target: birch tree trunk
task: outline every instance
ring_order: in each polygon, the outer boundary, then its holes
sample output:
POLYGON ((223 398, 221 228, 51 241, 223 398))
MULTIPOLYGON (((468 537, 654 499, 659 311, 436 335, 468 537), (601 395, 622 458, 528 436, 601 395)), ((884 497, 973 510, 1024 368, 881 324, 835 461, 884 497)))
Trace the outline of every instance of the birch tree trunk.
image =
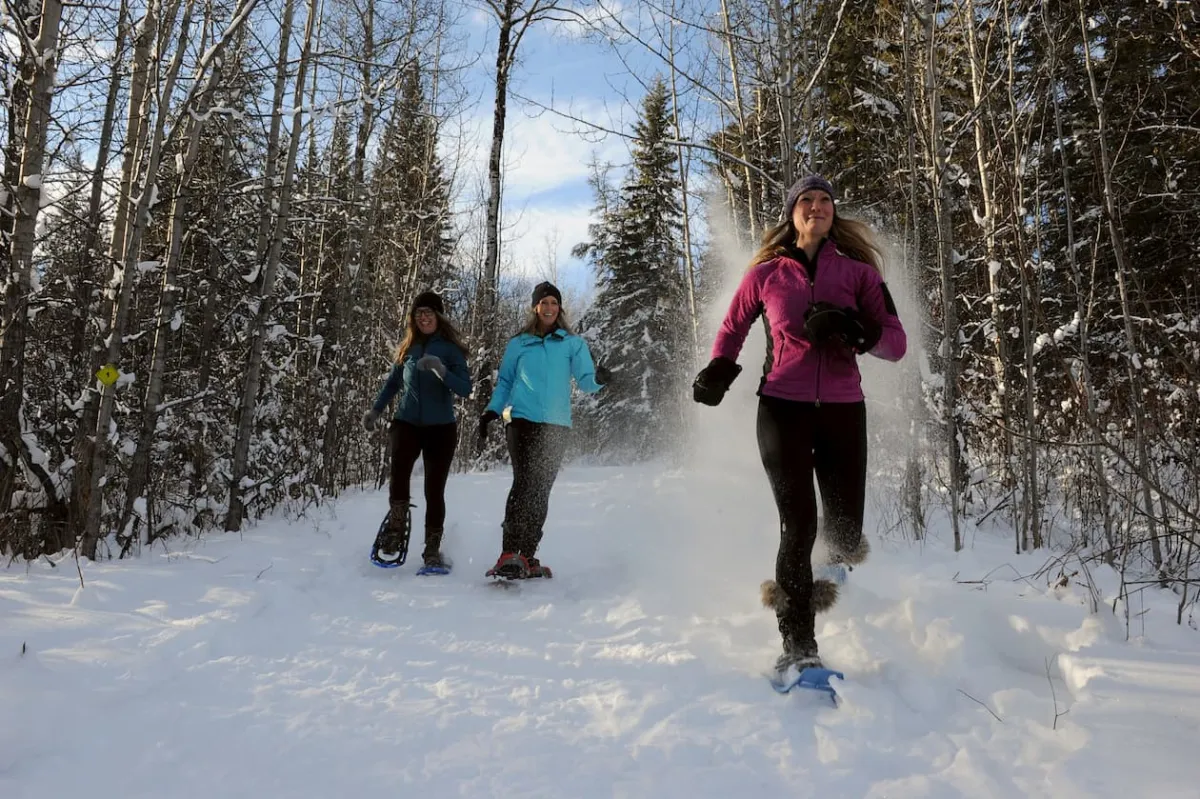
MULTIPOLYGON (((682 145, 683 135, 680 122, 679 107, 679 97, 676 84, 674 25, 670 25, 668 50, 670 54, 670 83, 673 123, 675 130, 674 137, 678 143, 676 148, 680 179, 684 267, 689 312, 692 346, 697 347, 699 340, 699 316, 696 299, 696 272, 693 258, 689 207, 688 170, 689 160, 682 145)), ((672 15, 676 12, 672 4, 672 15)))
POLYGON ((1150 485, 1151 479, 1150 462, 1146 440, 1145 419, 1139 370, 1141 366, 1126 279, 1131 270, 1124 239, 1118 223, 1119 215, 1116 204, 1112 164, 1108 143, 1108 127, 1106 110, 1096 77, 1083 0, 1077 0, 1084 62, 1088 78, 1088 85, 1097 121, 1096 139, 1099 152, 1107 228, 1116 263, 1116 275, 1122 311, 1126 350, 1125 357, 1130 389, 1130 404, 1134 419, 1134 435, 1143 510, 1150 527, 1150 542, 1155 566, 1161 570, 1163 566, 1163 556, 1158 536, 1150 485))
POLYGON ((502 196, 501 161, 506 122, 508 80, 515 53, 512 44, 515 9, 519 6, 518 0, 502 0, 502 4, 495 5, 499 25, 495 69, 494 105, 492 135, 488 163, 488 195, 486 204, 484 270, 481 303, 486 318, 490 319, 494 315, 497 302, 499 253, 500 243, 500 209, 502 196))
MULTIPOLYGON (((263 363, 266 329, 275 308, 274 288, 289 216, 295 165, 303 124, 302 108, 306 86, 306 74, 311 57, 313 33, 317 15, 318 0, 308 0, 308 13, 293 94, 292 124, 275 213, 275 222, 257 296, 257 310, 251 323, 250 347, 240 401, 229 489, 229 503, 224 526, 227 531, 239 531, 245 512, 243 480, 247 477, 248 457, 263 363)), ((287 46, 281 45, 281 52, 286 55, 287 46)), ((287 65, 286 56, 281 63, 287 65)))
MULTIPOLYGON (((757 200, 752 174, 749 164, 749 154, 746 139, 748 135, 747 120, 742 93, 741 79, 736 46, 733 36, 730 18, 728 0, 721 0, 721 7, 724 36, 728 57, 734 100, 734 106, 741 139, 741 150, 739 155, 743 162, 744 179, 748 229, 751 243, 755 241, 759 232, 757 200)), ((737 235, 740 241, 740 231, 737 235)), ((731 202, 731 208, 735 207, 731 202)))
MULTIPOLYGON (((786 5, 780 0, 772 0, 769 10, 773 19, 776 38, 775 79, 776 85, 775 98, 780 127, 779 148, 778 154, 780 170, 781 191, 786 192, 796 176, 794 148, 798 142, 795 130, 795 111, 792 100, 792 87, 797 61, 801 68, 808 66, 807 53, 797 53, 792 38, 794 0, 789 0, 786 5)), ((800 45, 807 50, 807 40, 800 45)))
MULTIPOLYGON (((116 200, 108 258, 114 269, 102 301, 98 320, 99 330, 92 346, 90 368, 92 372, 104 364, 116 322, 123 324, 124 316, 116 316, 128 284, 120 267, 126 247, 126 229, 134 181, 148 130, 152 98, 149 92, 151 61, 161 10, 158 0, 151 0, 137 27, 134 38, 128 115, 119 187, 116 200)), ((106 444, 108 430, 100 428, 98 423, 103 394, 92 387, 88 393, 76 430, 74 448, 76 464, 70 515, 74 532, 79 536, 81 552, 88 557, 95 558, 96 538, 86 532, 92 504, 102 502, 98 489, 101 476, 93 471, 95 452, 106 444)), ((175 0, 169 12, 172 24, 179 3, 175 0)))
MULTIPOLYGON (((119 94, 122 84, 129 31, 129 18, 128 0, 121 0, 118 12, 118 22, 104 115, 97 145, 95 165, 92 174, 88 206, 86 252, 89 261, 98 263, 102 257, 100 244, 102 203, 107 167, 117 115, 119 94)), ((88 350, 87 333, 87 314, 80 312, 75 351, 82 355, 88 350)), ((91 280, 80 281, 78 300, 81 309, 87 309, 91 304, 92 285, 94 281, 94 272, 91 280)), ((85 378, 84 386, 93 381, 89 373, 85 378)))
POLYGON ((926 0, 922 18, 926 40, 925 91, 929 117, 929 173, 934 201, 934 212, 937 235, 937 250, 943 318, 942 329, 944 432, 947 442, 951 517, 955 550, 962 549, 961 513, 964 482, 964 456, 965 440, 959 427, 958 390, 959 366, 959 333, 952 225, 946 173, 949 153, 944 134, 940 89, 937 28, 938 10, 936 0, 926 0))
MULTIPOLYGON (((1052 33, 1046 49, 1049 55, 1049 92, 1053 112, 1063 191, 1063 203, 1067 248, 1066 255, 1074 288, 1079 341, 1079 360, 1077 373, 1073 376, 1083 397, 1083 411, 1092 435, 1106 435, 1099 427, 1096 395, 1090 361, 1090 323, 1091 317, 1084 278, 1078 262, 1072 185, 1070 177, 1070 163, 1067 156, 1067 140, 1063 124, 1059 97, 1061 89, 1058 78, 1058 49, 1057 36, 1052 33)), ((1117 548, 1102 449, 1097 443, 1087 448, 1099 501, 1105 540, 1108 548, 1105 554, 1105 561, 1113 566, 1117 548)), ((1045 9, 1043 5, 1043 21, 1049 27, 1045 9)), ((1085 533, 1084 544, 1090 544, 1085 533)))
POLYGON ((474 393, 479 412, 490 399, 495 357, 499 278, 499 256, 501 244, 502 156, 506 124, 508 84, 520 42, 530 25, 560 10, 553 0, 530 0, 528 7, 523 0, 484 0, 498 23, 492 136, 488 164, 488 191, 485 216, 485 243, 481 285, 477 304, 481 307, 475 317, 474 334, 479 345, 477 375, 474 393))
MULTIPOLYGON (((19 176, 15 194, 15 214, 11 244, 10 266, 12 273, 4 287, 3 317, 0 321, 0 430, 0 514, 7 514, 10 508, 19 461, 26 457, 21 420, 24 394, 24 365, 28 324, 28 306, 33 270, 33 257, 46 157, 47 130, 51 121, 51 106, 58 60, 58 41, 62 7, 61 0, 44 0, 36 38, 32 42, 33 52, 23 54, 21 79, 30 87, 21 143, 19 176)), ((57 504, 58 498, 52 486, 45 486, 50 502, 57 504)))
POLYGON ((1001 300, 1002 288, 1001 283, 1002 261, 998 251, 996 230, 998 213, 991 176, 993 167, 988 156, 996 148, 988 144, 986 128, 994 123, 987 101, 986 66, 980 53, 977 32, 980 18, 974 0, 967 0, 967 14, 963 18, 963 34, 968 44, 973 105, 972 124, 983 214, 984 244, 992 327, 993 352, 991 359, 995 385, 993 404, 1001 429, 1001 483, 1006 490, 1012 490, 1015 485, 1012 460, 1014 449, 1010 410, 1008 369, 1010 360, 1007 343, 1007 332, 1001 300))
MULTIPOLYGON (((228 29, 216 39, 205 55, 213 64, 194 103, 189 103, 186 109, 186 135, 182 157, 177 161, 178 185, 171 211, 166 259, 161 267, 162 281, 155 330, 154 348, 137 445, 132 461, 127 487, 124 508, 118 529, 126 538, 122 545, 122 555, 126 553, 133 540, 127 529, 135 510, 136 500, 142 497, 148 482, 152 447, 165 388, 164 384, 167 356, 167 342, 173 329, 177 303, 181 287, 177 285, 184 235, 184 227, 201 138, 223 71, 225 50, 258 0, 242 0, 228 29)), ((201 83, 201 75, 196 75, 196 82, 201 83)))
MULTIPOLYGON (((922 254, 922 221, 924 214, 919 197, 919 182, 920 169, 917 151, 917 127, 916 117, 920 103, 914 79, 917 67, 912 51, 913 19, 912 9, 906 5, 902 10, 901 32, 906 111, 904 118, 906 137, 906 160, 908 175, 909 224, 906 254, 911 253, 919 265, 922 254)), ((920 377, 918 370, 909 370, 911 386, 904 394, 906 407, 910 419, 908 448, 905 465, 903 506, 915 539, 919 540, 925 537, 925 517, 922 491, 924 484, 920 445, 920 438, 915 429, 918 415, 922 413, 920 377)), ((911 280, 918 280, 919 267, 909 270, 907 277, 911 280)), ((923 324, 908 323, 914 331, 923 331, 923 324)))
MULTIPOLYGON (((1021 165, 1026 162, 1025 149, 1030 138, 1018 123, 1021 117, 1017 104, 1016 94, 1022 84, 1018 82, 1016 45, 1024 40, 1025 33, 1006 35, 1007 61, 1007 94, 1012 165, 1012 205, 1014 209, 1012 231, 1016 255, 1014 265, 1021 279, 1021 323, 1025 368, 1025 441, 1021 529, 1023 549, 1027 549, 1030 544, 1036 549, 1043 546, 1041 523, 1040 480, 1038 473, 1038 427, 1036 397, 1037 374, 1034 345, 1036 337, 1034 316, 1039 303, 1035 275, 1031 275, 1031 254, 1026 242, 1025 227, 1018 218, 1027 205, 1021 165)), ((1008 7, 1004 5, 1004 23, 1006 32, 1016 30, 1008 7)))
MULTIPOLYGON (((133 276, 141 249, 141 242, 149 222, 149 209, 157 191, 156 180, 159 171, 167 121, 178 76, 188 45, 195 0, 187 0, 181 22, 177 48, 167 70, 148 142, 148 152, 141 179, 137 200, 129 219, 120 268, 121 281, 113 323, 108 339, 107 363, 119 364, 128 320, 134 282, 133 276)), ((100 484, 107 468, 109 431, 117 386, 106 386, 101 394, 90 472, 92 484, 83 537, 85 554, 91 558, 95 557, 103 504, 100 484)), ((167 17, 168 23, 172 22, 179 5, 176 1, 167 17)), ((153 95, 147 94, 147 104, 153 95)))
MULTIPOLYGON (((222 215, 216 215, 212 238, 208 251, 206 269, 200 284, 201 302, 197 339, 198 343, 197 352, 206 353, 215 351, 217 338, 217 312, 221 297, 217 289, 222 262, 221 252, 216 243, 224 240, 227 223, 222 215)), ((193 501, 207 495, 207 469, 209 432, 206 413, 202 427, 192 442, 192 471, 189 483, 189 496, 193 501)), ((196 383, 196 394, 202 397, 208 395, 213 373, 215 358, 201 357, 196 383)), ((231 136, 226 135, 222 137, 220 162, 222 175, 227 175, 232 162, 234 143, 231 136)))
MULTIPOLYGON (((278 201, 277 196, 276 175, 279 157, 281 129, 284 115, 282 107, 287 86, 289 46, 291 42, 296 0, 285 0, 280 28, 280 37, 271 107, 272 111, 267 140, 262 197, 255 248, 257 269, 264 265, 270 240, 273 208, 278 201)), ((248 280, 255 282, 261 278, 257 271, 248 280)))

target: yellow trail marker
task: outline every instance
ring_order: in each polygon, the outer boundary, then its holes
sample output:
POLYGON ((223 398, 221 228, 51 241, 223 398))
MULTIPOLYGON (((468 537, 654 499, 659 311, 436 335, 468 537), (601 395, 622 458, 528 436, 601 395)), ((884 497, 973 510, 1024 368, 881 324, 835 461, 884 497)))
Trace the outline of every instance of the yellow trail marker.
POLYGON ((112 386, 120 378, 120 373, 113 364, 106 364, 98 370, 95 376, 104 386, 112 386))

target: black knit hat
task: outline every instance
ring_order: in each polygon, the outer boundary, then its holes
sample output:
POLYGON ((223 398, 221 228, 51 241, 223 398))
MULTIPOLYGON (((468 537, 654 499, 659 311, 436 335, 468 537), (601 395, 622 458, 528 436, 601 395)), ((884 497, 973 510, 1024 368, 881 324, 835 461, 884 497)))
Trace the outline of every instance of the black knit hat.
POLYGON ((822 176, 814 174, 802 177, 795 182, 789 190, 786 199, 782 217, 785 220, 790 218, 795 205, 800 196, 807 191, 816 190, 822 191, 829 195, 831 199, 836 200, 836 196, 832 184, 822 176))
POLYGON ((562 301, 562 297, 559 289, 550 282, 546 281, 538 284, 534 289, 532 293, 532 305, 535 306, 544 298, 550 296, 554 297, 561 305, 562 301))
POLYGON ((424 307, 431 309, 440 315, 445 315, 445 307, 442 299, 435 291, 424 291, 417 295, 414 300, 412 308, 414 312, 418 308, 424 307))

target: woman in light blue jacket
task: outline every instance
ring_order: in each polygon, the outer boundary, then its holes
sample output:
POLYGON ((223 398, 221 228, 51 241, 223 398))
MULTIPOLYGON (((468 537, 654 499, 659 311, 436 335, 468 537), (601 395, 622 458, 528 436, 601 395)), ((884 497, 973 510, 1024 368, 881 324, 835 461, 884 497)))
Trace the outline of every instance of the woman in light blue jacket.
POLYGON ((571 332, 561 306, 561 292, 549 282, 542 282, 533 290, 531 314, 527 326, 507 344, 491 401, 479 421, 480 445, 485 441, 489 424, 503 416, 506 423, 506 438, 513 471, 513 482, 508 496, 503 527, 502 554, 488 575, 507 578, 550 577, 552 572, 534 557, 543 534, 542 528, 548 514, 549 496, 564 454, 571 425, 571 380, 584 392, 597 393, 610 378, 606 369, 595 366, 585 341, 571 332))

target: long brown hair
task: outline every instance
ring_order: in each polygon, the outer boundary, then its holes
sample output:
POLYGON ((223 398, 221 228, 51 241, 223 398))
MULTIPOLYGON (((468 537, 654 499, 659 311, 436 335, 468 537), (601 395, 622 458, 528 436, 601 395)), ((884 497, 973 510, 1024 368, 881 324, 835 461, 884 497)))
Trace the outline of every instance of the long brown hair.
MULTIPOLYGON (((527 333, 535 335, 540 335, 538 327, 539 319, 535 305, 530 310, 525 325, 518 331, 518 335, 527 333)), ((569 335, 573 335, 565 310, 560 303, 559 313, 555 323, 555 329, 560 329, 569 335)), ((551 329, 547 334, 554 332, 551 329)))
MULTIPOLYGON (((874 232, 867 224, 861 221, 840 216, 835 213, 829 236, 841 252, 851 258, 869 265, 882 275, 883 251, 874 232)), ((765 231, 761 241, 761 245, 751 260, 751 268, 785 253, 790 246, 794 246, 798 233, 790 217, 765 231)))
MULTIPOLYGON (((398 347, 395 358, 396 364, 402 364, 413 344, 426 338, 420 331, 415 320, 415 308, 409 312, 404 336, 398 347)), ((437 322, 436 333, 459 348, 465 357, 467 350, 461 334, 449 319, 442 314, 435 311, 437 322)))

